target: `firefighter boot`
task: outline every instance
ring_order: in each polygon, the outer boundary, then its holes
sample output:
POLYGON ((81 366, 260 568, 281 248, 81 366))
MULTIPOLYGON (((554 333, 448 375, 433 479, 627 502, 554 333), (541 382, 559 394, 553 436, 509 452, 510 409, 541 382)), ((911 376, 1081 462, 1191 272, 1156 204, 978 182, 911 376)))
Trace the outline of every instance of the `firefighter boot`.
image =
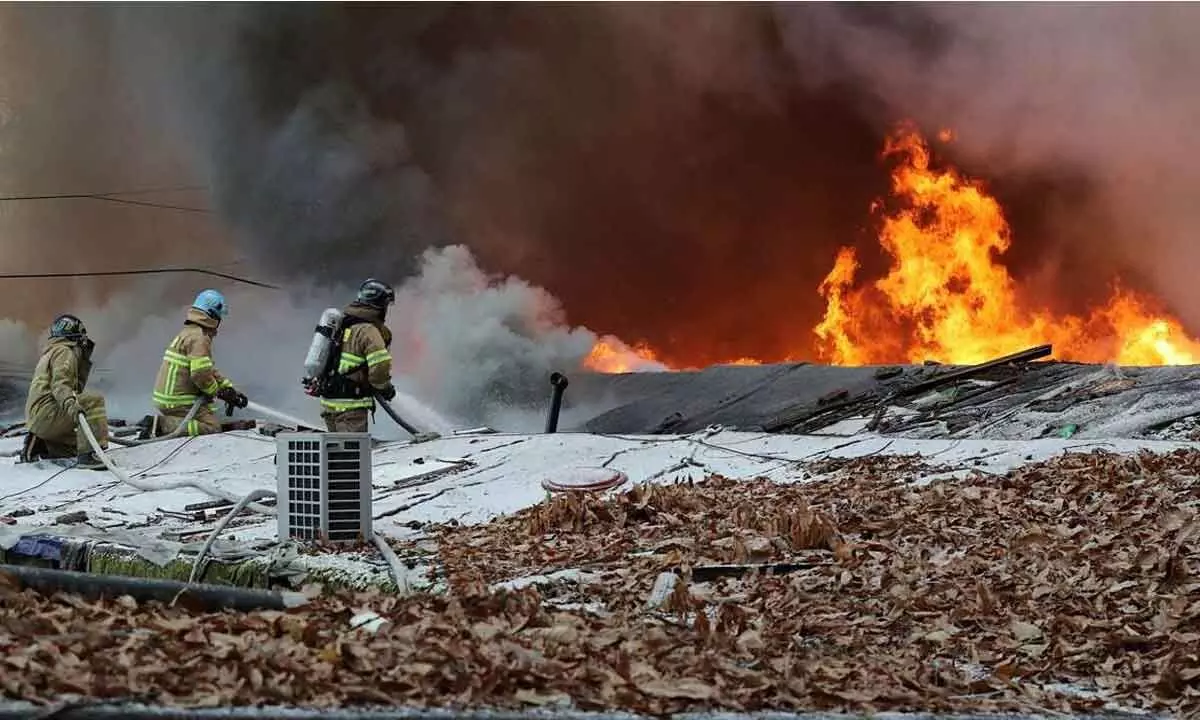
POLYGON ((74 468, 84 470, 102 470, 106 469, 104 464, 95 456, 93 452, 88 452, 77 455, 74 468))

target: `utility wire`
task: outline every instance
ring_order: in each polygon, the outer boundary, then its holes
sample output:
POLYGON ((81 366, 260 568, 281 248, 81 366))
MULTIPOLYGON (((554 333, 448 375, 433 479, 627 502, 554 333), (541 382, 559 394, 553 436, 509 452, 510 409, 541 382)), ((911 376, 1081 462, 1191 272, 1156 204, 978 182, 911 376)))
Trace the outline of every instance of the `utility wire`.
POLYGON ((0 279, 42 279, 88 277, 101 277, 135 275, 167 274, 174 273, 194 273, 217 277, 257 287, 275 290, 281 289, 279 286, 212 270, 201 268, 182 267, 178 268, 158 268, 91 272, 31 273, 6 273, 0 274, 0 279))
POLYGON ((12 196, 0 196, 0 200, 54 200, 78 198, 110 198, 118 196, 136 196, 136 194, 160 194, 166 192, 188 192, 209 189, 203 185, 177 185, 172 187, 144 187, 139 190, 122 190, 110 192, 55 192, 43 194, 12 194, 12 196))
POLYGON ((205 208, 199 208, 141 201, 111 197, 96 195, 98 196, 85 196, 89 199, 91 199, 127 205, 188 212, 203 214, 211 214, 211 211, 205 208))
POLYGON ((25 489, 5 495, 0 497, 0 501, 4 501, 24 494, 40 488, 44 486, 67 471, 73 468, 78 462, 72 461, 67 466, 62 468, 48 477, 34 485, 25 489))
POLYGON ((60 193, 33 195, 20 195, 0 196, 0 202, 31 200, 88 199, 122 204, 205 214, 211 214, 208 209, 142 201, 131 200, 118 196, 124 196, 207 190, 206 186, 175 186, 177 187, 151 188, 115 192, 99 193, 60 193))

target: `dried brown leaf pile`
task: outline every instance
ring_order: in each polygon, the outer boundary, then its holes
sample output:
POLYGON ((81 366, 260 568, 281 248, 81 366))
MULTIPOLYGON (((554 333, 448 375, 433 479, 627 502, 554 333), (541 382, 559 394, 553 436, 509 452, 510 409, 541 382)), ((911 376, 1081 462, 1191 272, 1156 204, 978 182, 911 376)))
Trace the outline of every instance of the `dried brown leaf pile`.
POLYGON ((1084 683, 1127 705, 1200 712, 1200 453, 1180 451, 1169 455, 1076 454, 995 477, 917 486, 897 484, 878 458, 841 470, 863 470, 852 480, 791 486, 715 479, 697 486, 637 488, 609 501, 562 497, 483 527, 447 529, 440 542, 453 585, 467 590, 482 582, 576 566, 599 572, 600 581, 581 588, 584 598, 601 599, 609 609, 633 615, 659 571, 714 562, 813 560, 812 547, 827 546, 827 563, 787 575, 727 581, 718 587, 691 588, 692 614, 680 616, 709 643, 733 642, 732 657, 755 648, 742 667, 778 669, 807 687, 806 701, 820 706, 840 700, 875 707, 1096 709, 1104 701, 1040 691, 1035 684, 1084 683))
POLYGON ((442 552, 456 591, 454 598, 327 598, 299 612, 201 615, 118 600, 97 605, 0 589, 0 687, 11 697, 42 699, 66 693, 103 697, 137 694, 175 703, 391 703, 517 706, 572 701, 580 707, 664 712, 699 707, 844 709, 1077 710, 1098 708, 1105 700, 1054 692, 1049 683, 1090 681, 1119 703, 1193 715, 1200 710, 1200 536, 1197 515, 1200 452, 1164 456, 1075 455, 994 478, 918 487, 896 485, 866 470, 856 480, 796 487, 715 479, 700 485, 640 488, 610 500, 558 499, 482 527, 441 529, 442 552), (799 559, 810 566, 790 574, 678 585, 664 611, 647 611, 644 602, 659 571, 720 562, 799 559), (603 603, 599 611, 555 611, 538 592, 486 593, 482 584, 534 572, 584 566, 600 580, 572 590, 583 603, 603 603), (393 625, 376 636, 348 629, 349 618, 364 605, 390 619, 393 625))
POLYGON ((587 494, 565 494, 504 519, 480 527, 445 527, 438 542, 453 587, 459 590, 478 590, 482 585, 544 570, 632 563, 651 575, 680 563, 763 562, 792 556, 811 549, 837 550, 844 544, 828 516, 812 510, 795 489, 763 481, 748 483, 716 477, 700 484, 654 485, 637 486, 606 501, 587 494), (635 552, 646 552, 647 557, 628 557, 635 552))

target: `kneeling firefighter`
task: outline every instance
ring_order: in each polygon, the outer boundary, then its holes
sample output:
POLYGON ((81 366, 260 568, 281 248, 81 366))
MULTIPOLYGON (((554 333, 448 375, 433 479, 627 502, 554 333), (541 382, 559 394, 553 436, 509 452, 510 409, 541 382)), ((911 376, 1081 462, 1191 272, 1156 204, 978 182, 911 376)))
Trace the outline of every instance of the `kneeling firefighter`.
POLYGON ((387 284, 375 279, 368 279, 360 287, 356 299, 340 312, 331 308, 323 314, 305 365, 307 376, 304 381, 307 392, 320 398, 323 417, 330 432, 368 432, 368 412, 374 412, 376 392, 385 400, 394 399, 396 391, 391 381, 391 333, 385 324, 387 310, 395 300, 394 290, 387 284))
POLYGON ((220 292, 210 289, 200 292, 188 310, 184 326, 166 349, 153 392, 153 401, 159 412, 157 434, 170 434, 179 427, 198 398, 205 399, 184 430, 189 437, 221 432, 222 428, 212 404, 214 397, 236 407, 247 407, 248 398, 235 389, 231 381, 224 377, 215 366, 212 357, 212 343, 222 319, 228 315, 227 303, 220 292))
POLYGON ((104 398, 100 394, 84 391, 91 369, 91 358, 94 346, 81 319, 66 313, 56 318, 50 330, 47 344, 36 366, 26 405, 26 423, 28 434, 21 459, 28 461, 44 458, 77 458, 76 468, 103 469, 103 464, 95 456, 86 437, 78 423, 78 415, 82 412, 100 447, 106 450, 108 441, 108 423, 104 398))

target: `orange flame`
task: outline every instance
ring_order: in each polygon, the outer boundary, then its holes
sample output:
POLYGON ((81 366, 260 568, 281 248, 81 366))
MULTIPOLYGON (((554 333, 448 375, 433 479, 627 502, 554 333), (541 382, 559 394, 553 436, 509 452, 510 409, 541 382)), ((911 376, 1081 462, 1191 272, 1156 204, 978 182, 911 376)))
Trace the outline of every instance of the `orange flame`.
POLYGON ((583 364, 590 370, 603 373, 625 373, 651 369, 665 369, 651 349, 644 345, 629 346, 614 336, 605 336, 597 339, 583 364))
MULTIPOLYGON (((597 339, 588 355, 583 362, 584 367, 592 371, 615 374, 633 372, 690 369, 681 367, 669 367, 659 359, 654 351, 644 344, 628 345, 614 336, 608 335, 597 339)), ((748 357, 742 357, 722 363, 728 365, 760 365, 761 361, 748 357)))
POLYGON ((888 274, 867 287, 855 287, 858 262, 852 248, 842 248, 818 292, 826 299, 826 315, 814 329, 819 356, 836 364, 855 365, 932 359, 968 365, 1044 343, 1053 343, 1057 358, 1091 362, 1116 361, 1122 364, 1154 365, 1195 363, 1200 356, 1200 344, 1188 336, 1177 319, 1153 312, 1149 299, 1115 284, 1109 301, 1085 318, 1026 307, 1019 299, 1019 286, 996 259, 1011 247, 1010 230, 999 205, 980 183, 964 178, 953 170, 932 170, 927 144, 915 130, 903 127, 886 142, 884 155, 901 160, 892 176, 893 193, 906 207, 885 217, 878 241, 893 260, 888 274))
MULTIPOLYGON (((842 248, 818 290, 827 303, 823 319, 814 328, 817 357, 834 364, 853 365, 932 360, 958 364, 976 363, 1045 343, 1053 344, 1056 358, 1086 362, 1114 361, 1124 365, 1176 365, 1200 363, 1200 342, 1190 337, 1178 320, 1161 311, 1152 300, 1115 282, 1108 301, 1084 317, 1058 314, 1029 305, 1020 287, 998 260, 1012 244, 1010 229, 999 204, 980 183, 951 170, 932 169, 928 144, 914 128, 902 127, 885 142, 884 156, 899 161, 892 174, 892 194, 903 208, 884 215, 878 241, 892 261, 888 274, 868 284, 858 283, 859 263, 854 248, 842 248)), ((611 335, 598 338, 583 365, 596 372, 614 373, 668 369, 646 344, 630 346, 611 335)), ((744 357, 725 364, 756 365, 760 360, 744 357)), ((942 129, 937 140, 952 143, 955 134, 942 129)))

